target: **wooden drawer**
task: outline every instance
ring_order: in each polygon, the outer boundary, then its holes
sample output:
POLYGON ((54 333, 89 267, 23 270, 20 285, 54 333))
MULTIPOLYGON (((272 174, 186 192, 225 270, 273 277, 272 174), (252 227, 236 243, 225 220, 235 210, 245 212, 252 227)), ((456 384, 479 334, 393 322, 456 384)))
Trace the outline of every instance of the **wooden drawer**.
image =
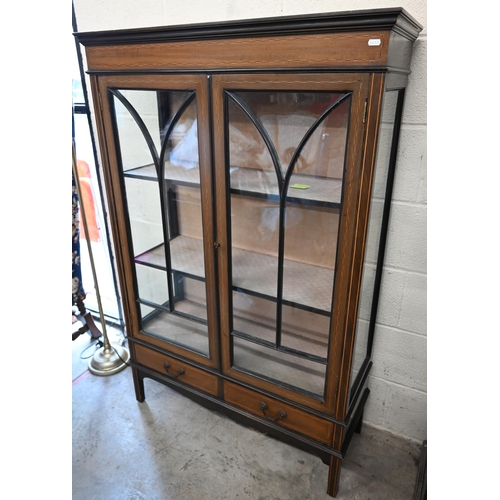
POLYGON ((269 397, 232 383, 224 381, 224 400, 228 403, 262 418, 275 421, 275 423, 286 428, 305 435, 317 441, 330 445, 332 444, 333 423, 316 416, 308 413, 269 397))
POLYGON ((210 394, 216 396, 218 395, 218 377, 176 359, 136 344, 134 348, 135 354, 135 361, 140 364, 177 381, 191 386, 210 394))

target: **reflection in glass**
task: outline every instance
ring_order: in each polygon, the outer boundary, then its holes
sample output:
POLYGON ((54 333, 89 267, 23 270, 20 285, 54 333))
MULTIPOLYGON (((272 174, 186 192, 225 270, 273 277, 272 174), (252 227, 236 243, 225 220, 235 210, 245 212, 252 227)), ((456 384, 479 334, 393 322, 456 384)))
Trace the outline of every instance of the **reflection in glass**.
POLYGON ((110 89, 113 99, 121 165, 123 171, 130 227, 131 244, 135 258, 135 276, 140 306, 143 332, 180 344, 208 356, 207 306, 204 279, 205 275, 202 236, 202 225, 198 147, 196 95, 192 92, 177 91, 110 89))
POLYGON ((282 351, 278 351, 234 336, 233 341, 234 365, 258 376, 263 376, 269 379, 279 381, 284 385, 300 389, 309 394, 322 394, 326 369, 326 365, 311 361, 306 358, 295 356, 282 351))
POLYGON ((172 342, 208 356, 207 332, 206 326, 200 323, 194 322, 189 318, 176 314, 172 314, 160 309, 147 306, 141 303, 140 305, 141 317, 143 318, 144 332, 167 341, 172 342))
POLYGON ((153 304, 163 305, 163 306, 167 307, 169 301, 169 297, 166 282, 166 274, 164 270, 148 266, 136 266, 136 272, 137 286, 139 291, 139 295, 143 301, 153 304))
POLYGON ((235 366, 286 386, 292 386, 317 396, 323 396, 332 304, 335 263, 340 214, 343 176, 351 95, 347 93, 314 92, 226 91, 226 102, 229 124, 227 128, 229 160, 233 304, 232 315, 233 360, 235 366))

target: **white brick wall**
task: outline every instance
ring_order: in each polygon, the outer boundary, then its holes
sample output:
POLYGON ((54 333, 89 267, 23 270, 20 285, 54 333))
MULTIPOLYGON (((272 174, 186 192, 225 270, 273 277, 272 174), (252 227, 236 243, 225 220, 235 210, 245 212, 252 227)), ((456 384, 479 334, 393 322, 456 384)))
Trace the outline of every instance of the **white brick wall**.
POLYGON ((373 356, 374 365, 370 378, 371 393, 364 416, 365 421, 382 428, 421 441, 427 437, 426 355, 426 308, 427 260, 426 255, 427 201, 426 176, 427 90, 426 64, 427 54, 427 0, 336 0, 255 0, 251 2, 192 0, 177 1, 171 0, 118 0, 103 2, 99 0, 74 0, 79 31, 84 31, 213 21, 233 19, 402 6, 425 27, 414 47, 411 74, 407 91, 388 242, 373 356))

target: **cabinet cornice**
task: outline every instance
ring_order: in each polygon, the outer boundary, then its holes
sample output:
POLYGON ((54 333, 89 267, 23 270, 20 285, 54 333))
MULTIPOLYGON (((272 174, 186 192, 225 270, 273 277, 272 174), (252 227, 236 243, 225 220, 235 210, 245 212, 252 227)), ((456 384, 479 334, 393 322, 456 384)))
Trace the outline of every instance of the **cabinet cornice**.
POLYGON ((365 10, 288 16, 193 24, 87 32, 74 33, 79 42, 86 46, 145 44, 184 41, 211 40, 233 38, 269 36, 296 35, 361 31, 393 31, 414 42, 423 27, 402 8, 386 8, 365 10))

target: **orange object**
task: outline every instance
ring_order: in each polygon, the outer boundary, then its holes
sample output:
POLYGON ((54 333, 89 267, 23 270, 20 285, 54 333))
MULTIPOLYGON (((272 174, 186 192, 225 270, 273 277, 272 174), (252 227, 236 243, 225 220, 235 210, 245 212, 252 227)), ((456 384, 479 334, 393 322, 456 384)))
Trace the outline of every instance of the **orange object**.
MULTIPOLYGON (((85 161, 77 160, 77 169, 81 192, 81 198, 80 202, 83 206, 85 213, 86 220, 89 233, 90 241, 95 242, 100 242, 100 234, 97 220, 95 203, 91 183, 91 174, 89 166, 85 161)), ((83 223, 83 214, 80 214, 80 236, 82 239, 86 239, 85 229, 83 223)))

